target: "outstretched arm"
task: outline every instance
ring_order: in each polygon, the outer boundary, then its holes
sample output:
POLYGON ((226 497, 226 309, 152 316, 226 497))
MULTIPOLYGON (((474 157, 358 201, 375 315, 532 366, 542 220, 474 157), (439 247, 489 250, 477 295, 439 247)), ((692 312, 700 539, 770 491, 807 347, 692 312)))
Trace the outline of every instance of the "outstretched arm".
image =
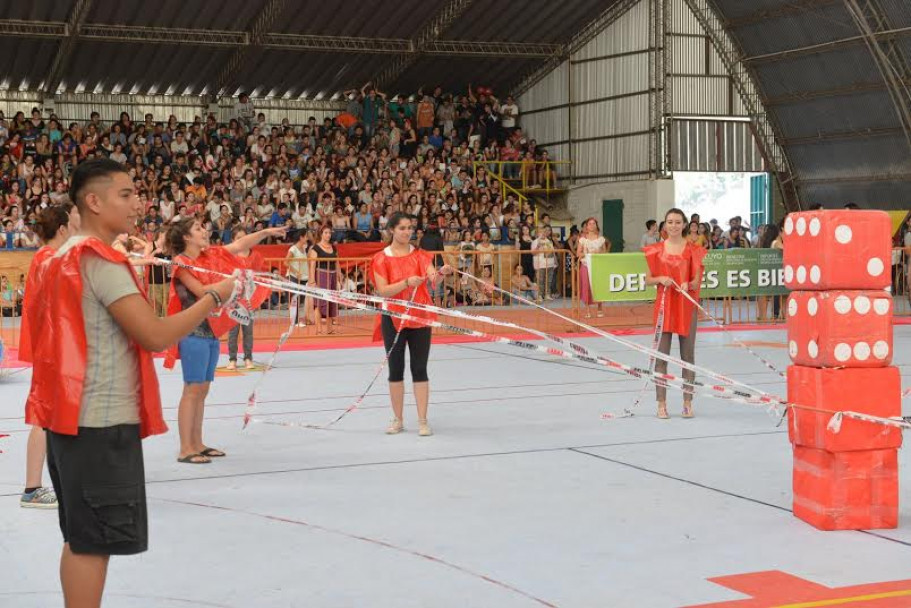
POLYGON ((247 251, 267 238, 274 236, 278 236, 283 237, 287 231, 287 227, 283 226, 268 228, 245 236, 238 239, 229 244, 224 246, 227 251, 235 255, 247 251))

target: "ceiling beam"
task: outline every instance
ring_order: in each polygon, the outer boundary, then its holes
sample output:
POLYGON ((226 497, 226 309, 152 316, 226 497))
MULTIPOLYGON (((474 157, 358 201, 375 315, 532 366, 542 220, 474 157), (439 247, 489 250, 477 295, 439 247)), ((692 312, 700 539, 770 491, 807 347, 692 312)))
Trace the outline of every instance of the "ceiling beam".
MULTIPOLYGON (((150 44, 179 44, 233 48, 251 45, 251 33, 234 30, 220 30, 85 23, 79 27, 79 39, 106 42, 132 42, 150 44)), ((340 52, 382 54, 401 54, 417 52, 414 41, 407 39, 373 38, 363 37, 276 33, 268 33, 262 36, 260 46, 264 48, 297 51, 340 52)), ((485 41, 437 40, 427 43, 421 52, 429 55, 488 56, 510 58, 547 58, 561 49, 557 44, 485 41)), ((40 22, 17 20, 0 20, 0 35, 33 38, 65 38, 68 34, 68 25, 64 22, 40 22)))
POLYGON ((79 28, 86 18, 92 7, 93 0, 77 0, 72 9, 66 23, 66 34, 59 45, 49 71, 44 80, 41 93, 48 94, 55 94, 63 74, 68 65, 79 36, 79 28))
POLYGON ((803 137, 787 138, 779 141, 780 144, 786 146, 800 146, 829 143, 835 141, 844 141, 854 139, 866 139, 899 135, 903 135, 903 130, 900 128, 878 128, 876 129, 860 129, 848 131, 830 132, 821 132, 816 135, 803 137))
POLYGON ((415 37, 411 38, 412 46, 411 52, 396 55, 391 62, 384 67, 374 80, 374 85, 378 88, 386 88, 396 80, 411 66, 415 63, 420 55, 433 43, 437 42, 454 21, 465 12, 474 0, 446 0, 444 6, 429 20, 424 24, 415 37))
POLYGON ((249 44, 249 34, 241 31, 224 31, 186 28, 166 28, 138 26, 96 24, 83 24, 80 29, 80 39, 108 42, 134 42, 154 44, 172 44, 227 47, 237 47, 249 44))
MULTIPOLYGON (((831 50, 865 43, 866 39, 865 35, 858 35, 817 44, 747 57, 744 57, 741 61, 748 64, 764 63, 784 60, 802 56, 823 53, 831 50)), ((874 37, 878 40, 891 40, 911 35, 911 26, 875 32, 874 37)))
POLYGON ((68 34, 68 27, 67 22, 52 22, 17 20, 5 20, 0 20, 0 35, 15 37, 40 38, 48 37, 53 38, 65 38, 68 34))
MULTIPOLYGON (((778 106, 805 102, 820 99, 846 96, 870 92, 883 91, 887 88, 883 81, 876 81, 872 82, 861 82, 850 86, 816 90, 800 91, 763 99, 763 104, 767 107, 778 106)), ((906 84, 911 85, 911 79, 906 84)))
POLYGON ((833 177, 803 178, 799 180, 800 185, 813 184, 861 183, 890 182, 907 182, 911 181, 911 173, 897 173, 893 174, 883 174, 833 177))

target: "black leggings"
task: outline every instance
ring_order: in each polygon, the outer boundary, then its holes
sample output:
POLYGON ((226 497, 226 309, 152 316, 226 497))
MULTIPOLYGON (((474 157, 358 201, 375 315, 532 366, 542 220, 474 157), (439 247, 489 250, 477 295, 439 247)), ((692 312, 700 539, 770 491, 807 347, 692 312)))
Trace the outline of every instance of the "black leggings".
MULTIPOLYGON (((431 344, 431 328, 426 326, 421 328, 404 328, 388 358, 389 373, 388 382, 400 382, 404 381, 405 357, 405 346, 407 342, 410 358, 410 369, 413 382, 428 382, 427 366, 431 344)), ((387 352, 391 349, 397 333, 392 319, 384 315, 381 320, 381 329, 385 348, 387 352)))

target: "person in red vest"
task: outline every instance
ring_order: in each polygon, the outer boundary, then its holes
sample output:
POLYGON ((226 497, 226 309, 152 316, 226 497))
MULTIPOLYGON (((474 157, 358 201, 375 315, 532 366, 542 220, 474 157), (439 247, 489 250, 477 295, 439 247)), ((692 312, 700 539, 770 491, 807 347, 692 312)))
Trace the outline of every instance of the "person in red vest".
MULTIPOLYGON (((227 456, 222 450, 206 446, 202 440, 205 400, 214 377, 220 350, 219 337, 236 325, 226 314, 217 318, 204 319, 167 354, 165 368, 172 368, 177 358, 181 359, 184 388, 178 408, 178 429, 180 437, 180 448, 177 461, 186 464, 208 464, 212 458, 227 456)), ((283 237, 287 230, 284 226, 265 229, 239 238, 224 247, 210 247, 210 234, 197 219, 189 218, 173 224, 168 231, 167 243, 175 261, 186 265, 229 273, 235 268, 246 268, 246 262, 237 256, 272 236, 283 237)), ((176 314, 193 306, 200 300, 205 299, 213 274, 175 267, 172 276, 168 315, 176 314)), ((266 289, 264 295, 255 297, 251 304, 256 307, 269 295, 266 289)))
POLYGON ((142 212, 132 179, 121 164, 109 159, 95 159, 80 163, 72 175, 70 197, 78 207, 82 223, 79 234, 68 239, 47 264, 38 286, 33 321, 41 326, 41 339, 33 344, 34 372, 38 378, 31 397, 35 423, 47 430, 48 468, 59 503, 59 517, 64 543, 59 570, 66 607, 100 608, 110 556, 141 553, 148 548, 147 513, 142 438, 168 431, 162 415, 158 382, 151 353, 163 350, 186 335, 233 293, 236 282, 232 277, 214 285, 196 305, 173 317, 157 317, 126 257, 110 247, 118 234, 130 231, 142 212))
MULTIPOLYGON (((79 231, 80 221, 78 210, 71 202, 50 206, 41 211, 36 228, 44 246, 38 250, 32 260, 27 275, 20 332, 19 360, 30 362, 33 360, 31 344, 41 339, 40 324, 32 324, 35 302, 34 294, 42 279, 45 263, 53 257, 62 244, 79 231)), ((48 509, 57 508, 57 499, 53 490, 42 486, 42 474, 45 462, 47 443, 46 432, 39 426, 35 425, 30 400, 26 402, 25 417, 26 423, 32 425, 27 443, 25 488, 20 500, 20 507, 48 509)), ((36 381, 36 376, 32 374, 32 387, 36 381)))
MULTIPOLYGON (((397 434, 403 431, 405 348, 407 344, 410 357, 410 369, 417 408, 420 437, 434 434, 427 421, 429 398, 429 381, 427 370, 431 341, 431 328, 417 321, 397 320, 381 314, 377 319, 374 335, 374 342, 382 338, 388 356, 390 396, 394 417, 386 433, 397 434)), ((411 216, 397 211, 390 218, 388 228, 392 234, 392 243, 372 257, 370 268, 376 294, 386 298, 410 300, 416 303, 432 305, 427 281, 436 286, 443 276, 452 273, 451 267, 444 265, 439 270, 435 267, 433 254, 414 247, 411 243, 413 224, 411 216)), ((435 320, 435 314, 409 309, 407 315, 435 320)), ((401 313, 406 311, 404 306, 384 305, 388 310, 401 313)))
MULTIPOLYGON (((654 319, 657 326, 659 320, 662 297, 664 301, 664 318, 658 349, 662 353, 669 355, 673 333, 678 335, 681 360, 694 364, 697 321, 696 306, 681 293, 676 286, 686 291, 692 299, 698 301, 703 272, 703 260, 706 254, 706 249, 687 240, 687 217, 680 209, 669 209, 665 216, 664 229, 667 233, 667 239, 643 248, 647 262, 646 285, 657 285, 659 291, 654 306, 654 319)), ((656 383, 656 396, 658 403, 658 418, 667 419, 666 387, 656 383)), ((685 385, 683 403, 683 418, 693 418, 693 386, 685 385)), ((655 373, 660 374, 667 373, 667 360, 660 359, 655 362, 655 373)), ((692 382, 695 378, 695 371, 686 368, 682 374, 685 381, 692 382)))

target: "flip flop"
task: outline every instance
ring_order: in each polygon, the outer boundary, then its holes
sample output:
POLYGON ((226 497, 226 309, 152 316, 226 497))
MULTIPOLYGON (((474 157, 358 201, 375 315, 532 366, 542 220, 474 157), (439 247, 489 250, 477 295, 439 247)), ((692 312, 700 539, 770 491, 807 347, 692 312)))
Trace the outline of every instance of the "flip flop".
POLYGON ((176 462, 187 464, 206 464, 211 463, 211 460, 206 456, 200 453, 192 454, 182 458, 178 458, 176 462))
POLYGON ((207 447, 199 453, 199 455, 210 458, 216 458, 225 457, 226 453, 220 450, 213 448, 209 448, 207 447))

